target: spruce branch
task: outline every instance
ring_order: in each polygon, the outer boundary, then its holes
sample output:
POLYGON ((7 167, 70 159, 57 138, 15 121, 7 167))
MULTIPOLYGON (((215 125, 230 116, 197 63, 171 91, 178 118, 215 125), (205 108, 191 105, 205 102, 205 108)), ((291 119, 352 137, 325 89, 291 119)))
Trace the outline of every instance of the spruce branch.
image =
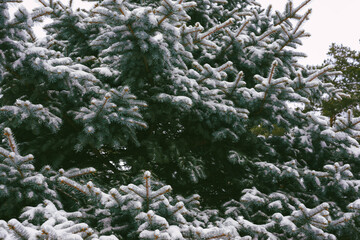
POLYGON ((54 6, 57 4, 58 5, 63 9, 61 10, 66 10, 66 6, 60 1, 56 1, 58 2, 55 2, 54 6))
POLYGON ((171 191, 171 187, 166 186, 161 189, 163 191, 158 191, 158 193, 153 195, 150 199, 152 200, 157 198, 158 197, 163 195, 171 191))
POLYGON ((210 29, 206 32, 200 36, 199 40, 194 42, 195 43, 199 42, 205 38, 224 28, 229 26, 233 24, 235 19, 231 18, 229 19, 223 23, 214 27, 210 29))
POLYGON ((315 73, 311 75, 307 78, 307 82, 311 82, 320 76, 334 69, 334 66, 329 66, 322 68, 322 69, 315 73))
POLYGON ((232 62, 228 62, 217 68, 212 68, 207 64, 206 63, 203 67, 199 64, 195 62, 194 61, 193 65, 196 69, 200 70, 203 75, 205 75, 204 77, 198 80, 198 83, 202 83, 203 82, 207 79, 212 78, 212 77, 217 78, 216 75, 233 66, 232 62))
POLYGON ((11 128, 5 128, 4 131, 4 135, 7 137, 8 143, 11 149, 11 151, 15 153, 15 154, 19 154, 16 144, 16 143, 11 130, 9 129, 11 128))
POLYGON ((104 97, 103 103, 99 110, 97 111, 96 116, 99 116, 101 112, 102 112, 108 101, 111 97, 111 94, 109 93, 107 93, 104 97))
POLYGON ((226 237, 230 237, 226 234, 224 233, 219 235, 218 235, 206 238, 206 240, 216 239, 219 238, 226 237))
POLYGON ((237 33, 236 33, 234 37, 233 34, 226 28, 225 27, 225 31, 231 38, 231 40, 229 44, 227 45, 226 46, 222 51, 222 53, 225 53, 230 46, 232 46, 235 41, 237 41, 237 38, 245 28, 250 22, 250 21, 248 18, 241 26, 237 33))
POLYGON ((240 71, 237 76, 236 79, 235 84, 229 95, 232 96, 232 95, 236 89, 244 74, 243 71, 240 71))
MULTIPOLYGON (((195 35, 196 33, 194 40, 191 42, 187 42, 185 45, 184 43, 184 47, 195 44, 199 44, 212 48, 216 48, 216 44, 215 46, 212 42, 206 41, 205 42, 205 38, 206 38, 220 30, 229 26, 233 24, 235 19, 231 18, 226 21, 220 24, 215 26, 204 33, 197 34, 197 31, 199 28, 200 32, 203 30, 198 23, 198 25, 195 25, 195 35)), ((189 32, 186 32, 186 34, 189 34, 189 32)))
POLYGON ((184 205, 181 201, 180 204, 176 204, 175 208, 176 206, 176 209, 170 214, 173 215, 174 215, 182 209, 184 208, 184 205))
POLYGON ((41 18, 43 16, 49 15, 54 11, 43 11, 45 12, 41 12, 33 16, 32 15, 32 20, 34 20, 38 18, 41 18))
POLYGON ((350 221, 351 218, 348 216, 344 216, 346 217, 341 217, 341 218, 331 222, 332 225, 335 226, 345 223, 349 221, 350 221))
POLYGON ((305 20, 307 20, 309 15, 311 14, 312 10, 313 9, 309 9, 303 16, 299 21, 293 31, 293 34, 295 34, 303 23, 304 23, 305 20))
POLYGON ((272 29, 271 29, 267 31, 261 35, 257 38, 257 41, 261 41, 264 40, 264 39, 272 34, 277 32, 278 30, 278 28, 274 28, 272 29))
POLYGON ((158 23, 158 25, 162 25, 161 24, 164 20, 168 18, 173 14, 175 13, 173 12, 171 12, 169 13, 162 18, 158 23))
POLYGON ((280 47, 278 51, 280 52, 289 44, 296 39, 301 37, 304 36, 308 36, 304 34, 306 33, 304 32, 306 31, 302 30, 296 34, 296 36, 291 35, 285 43, 280 47))
POLYGON ((343 132, 349 129, 357 131, 359 131, 359 129, 355 128, 360 122, 360 120, 357 120, 353 122, 353 115, 351 110, 348 110, 346 116, 347 118, 345 123, 345 119, 341 119, 341 118, 336 121, 335 124, 337 128, 335 131, 336 132, 343 132), (343 124, 341 124, 337 123, 339 122, 343 124), (343 127, 340 126, 342 125, 343 127))
POLYGON ((84 187, 78 183, 72 180, 67 178, 68 177, 60 177, 59 179, 59 183, 67 186, 71 188, 72 189, 76 190, 76 191, 81 193, 85 195, 89 194, 88 193, 88 190, 84 187))
POLYGON ((73 178, 78 178, 84 176, 90 175, 94 175, 96 172, 96 170, 94 168, 90 167, 89 168, 79 169, 74 169, 70 172, 65 173, 64 176, 70 179, 73 178))
POLYGON ((146 211, 150 210, 149 209, 150 201, 150 172, 146 172, 144 175, 145 184, 146 192, 146 211))
POLYGON ((22 78, 22 76, 20 75, 15 71, 8 66, 6 65, 3 67, 16 78, 19 80, 23 79, 22 78))
POLYGON ((48 7, 48 3, 47 5, 46 2, 43 0, 38 0, 44 7, 48 7))
POLYGON ((19 236, 20 238, 26 240, 24 239, 29 239, 29 234, 27 230, 22 226, 22 224, 15 219, 11 219, 8 224, 9 229, 13 231, 15 235, 15 236, 19 236))
POLYGON ((271 83, 273 76, 273 75, 275 71, 275 69, 278 64, 277 60, 276 62, 275 60, 272 64, 272 69, 271 67, 270 73, 268 79, 268 84, 272 84, 271 83))
POLYGON ((32 41, 33 42, 35 43, 37 39, 36 38, 36 37, 31 29, 28 29, 26 30, 32 41))
POLYGON ((23 0, 0 0, 0 3, 22 3, 23 0))
MULTIPOLYGON (((286 17, 282 19, 279 13, 278 12, 277 10, 276 13, 280 21, 274 25, 277 26, 290 19, 290 18, 294 18, 295 17, 297 12, 300 10, 312 0, 307 0, 305 1, 296 8, 294 9, 293 10, 291 5, 289 11, 289 12, 286 17)), ((290 4, 292 5, 292 3, 290 0, 290 4)))
POLYGON ((287 35, 288 39, 291 39, 292 38, 290 34, 285 27, 284 24, 281 24, 280 26, 285 34, 287 35))
POLYGON ((267 7, 266 12, 267 13, 265 13, 267 17, 270 17, 270 14, 272 9, 272 5, 271 4, 267 7))
POLYGON ((238 37, 245 28, 247 25, 248 23, 249 25, 250 20, 249 19, 247 20, 243 23, 235 36, 235 38, 238 37))

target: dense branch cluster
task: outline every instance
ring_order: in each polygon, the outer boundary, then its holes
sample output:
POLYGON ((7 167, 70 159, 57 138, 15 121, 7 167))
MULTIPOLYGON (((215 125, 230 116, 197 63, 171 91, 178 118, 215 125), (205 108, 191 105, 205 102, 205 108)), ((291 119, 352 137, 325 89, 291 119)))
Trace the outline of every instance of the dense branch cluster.
POLYGON ((204 239, 359 239, 360 180, 359 153, 360 119, 350 110, 341 117, 329 118, 316 111, 316 106, 321 106, 324 99, 341 99, 348 96, 329 81, 340 74, 330 65, 317 69, 302 66, 297 60, 306 55, 295 50, 303 38, 311 36, 302 28, 312 11, 304 9, 311 0, 307 0, 296 7, 290 0, 283 11, 273 11, 270 5, 265 10, 254 0, 149 0, 91 0, 95 5, 90 9, 72 9, 72 1, 38 0, 39 6, 31 11, 19 6, 20 0, 0 0, 0 128, 4 134, 0 150, 0 240, 20 239, 204 239), (46 18, 52 21, 45 25, 46 37, 38 40, 32 27, 46 18), (9 5, 17 6, 17 11, 10 18, 9 5))

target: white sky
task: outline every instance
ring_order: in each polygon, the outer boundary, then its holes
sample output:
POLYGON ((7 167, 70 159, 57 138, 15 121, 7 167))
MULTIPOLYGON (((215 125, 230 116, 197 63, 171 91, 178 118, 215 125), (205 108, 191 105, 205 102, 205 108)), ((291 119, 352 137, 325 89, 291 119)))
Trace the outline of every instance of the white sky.
MULTIPOLYGON (((308 5, 304 7, 304 11, 311 7, 313 11, 310 16, 310 20, 303 25, 303 28, 312 35, 311 37, 303 40, 303 45, 297 50, 307 54, 309 56, 305 59, 301 59, 301 63, 310 65, 321 64, 326 57, 326 54, 331 43, 342 44, 360 52, 360 13, 360 0, 312 0, 308 5)), ((256 0, 265 8, 270 4, 272 4, 274 9, 283 11, 285 5, 288 0, 256 0)), ((32 8, 42 5, 36 0, 23 0, 23 4, 28 8, 32 8)), ((74 7, 83 7, 90 6, 94 3, 85 2, 81 2, 81 0, 73 0, 74 7)), ((294 5, 297 6, 305 0, 293 0, 294 5)), ((68 4, 69 0, 62 0, 64 4, 68 4)), ((39 25, 37 31, 41 28, 39 25)))
MULTIPOLYGON (((342 44, 360 52, 360 0, 313 0, 304 7, 305 12, 308 8, 312 8, 312 12, 308 21, 302 26, 306 31, 311 34, 311 37, 302 40, 303 44, 298 50, 307 54, 309 56, 305 59, 301 60, 301 64, 321 64, 325 58, 331 43, 342 44)), ((271 4, 274 10, 278 10, 283 11, 287 0, 257 0, 264 8, 271 4)), ((294 6, 300 5, 305 0, 293 0, 294 6)))

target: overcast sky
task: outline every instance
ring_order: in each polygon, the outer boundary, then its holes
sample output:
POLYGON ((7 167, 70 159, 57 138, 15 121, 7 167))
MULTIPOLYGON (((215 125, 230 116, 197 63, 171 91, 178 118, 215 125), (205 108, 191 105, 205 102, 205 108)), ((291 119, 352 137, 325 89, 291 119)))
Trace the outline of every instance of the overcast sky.
MULTIPOLYGON (((359 41, 360 37, 360 0, 312 0, 309 4, 304 7, 305 12, 308 8, 312 8, 312 12, 308 21, 303 26, 304 29, 311 34, 311 37, 307 39, 303 39, 303 46, 299 50, 306 53, 308 57, 300 62, 304 64, 321 64, 326 57, 327 52, 331 43, 342 44, 360 52, 360 45, 359 41)), ((274 9, 283 11, 285 6, 286 0, 256 0, 264 7, 272 4, 274 9)), ((305 0, 293 0, 293 3, 297 6, 301 4, 305 0)))
MULTIPOLYGON (((303 39, 303 46, 297 50, 304 52, 309 56, 305 59, 301 60, 301 63, 313 65, 316 64, 321 64, 325 58, 329 47, 333 42, 351 47, 352 49, 360 51, 360 45, 359 41, 360 37, 360 0, 312 0, 304 9, 305 12, 309 7, 313 10, 309 20, 302 27, 313 36, 307 39, 303 39)), ((264 8, 271 4, 272 4, 274 9, 282 11, 287 1, 288 0, 257 0, 264 8)), ((40 6, 40 3, 36 0, 23 0, 24 4, 29 8, 40 6)), ((75 7, 84 6, 79 4, 85 4, 85 6, 91 6, 92 3, 87 2, 83 3, 79 0, 72 0, 75 7)), ((305 0, 292 0, 296 6, 303 2, 305 0)), ((64 4, 68 4, 69 0, 63 0, 64 4)))

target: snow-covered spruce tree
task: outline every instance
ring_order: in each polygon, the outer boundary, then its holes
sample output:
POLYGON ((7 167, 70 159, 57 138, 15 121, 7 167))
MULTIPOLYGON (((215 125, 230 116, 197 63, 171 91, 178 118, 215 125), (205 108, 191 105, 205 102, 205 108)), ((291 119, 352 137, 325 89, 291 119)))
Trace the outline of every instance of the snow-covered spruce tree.
POLYGON ((98 33, 98 27, 93 23, 89 24, 81 20, 87 16, 86 10, 82 9, 73 10, 72 5, 73 1, 69 1, 67 5, 60 1, 47 1, 39 0, 42 6, 34 10, 42 12, 46 9, 50 10, 50 15, 52 22, 43 27, 47 34, 46 40, 42 43, 46 48, 61 51, 66 57, 70 57, 75 61, 79 62, 90 67, 94 60, 96 60, 97 52, 93 51, 96 49, 90 47, 89 40, 91 39, 91 35, 98 33))
POLYGON ((0 162, 0 219, 8 219, 12 217, 17 217, 18 213, 26 206, 41 203, 46 199, 54 202, 57 206, 62 208, 66 203, 66 198, 72 201, 78 193, 66 188, 60 183, 59 178, 66 177, 74 182, 95 173, 95 168, 90 168, 82 169, 74 168, 67 171, 62 169, 55 171, 49 166, 44 166, 40 171, 36 171, 33 162, 35 157, 31 154, 24 156, 20 155, 19 148, 10 129, 5 127, 4 134, 4 147, 0 147, 0 153, 1 157, 0 162))
POLYGON ((54 204, 51 201, 45 200, 43 204, 40 204, 35 207, 27 207, 21 215, 22 222, 16 219, 12 219, 7 222, 0 220, 0 239, 12 240, 25 239, 31 240, 40 239, 72 239, 113 240, 117 240, 116 236, 98 236, 98 234, 85 223, 79 223, 78 220, 81 216, 81 212, 67 212, 62 210, 58 210, 54 204))
MULTIPOLYGON (((337 92, 331 84, 322 83, 321 77, 332 77, 331 66, 315 71, 307 69, 296 62, 297 58, 305 55, 292 50, 301 43, 301 38, 309 36, 302 28, 303 23, 309 18, 310 10, 303 15, 299 13, 309 1, 294 7, 290 1, 283 12, 262 9, 255 1, 241 1, 237 4, 216 1, 199 3, 195 2, 171 1, 152 2, 112 1, 100 1, 85 21, 103 26, 98 36, 91 43, 100 53, 96 71, 109 74, 111 87, 125 83, 142 100, 148 104, 142 115, 150 128, 137 134, 141 146, 130 145, 119 157, 125 160, 133 175, 143 168, 151 169, 178 190, 190 193, 195 190, 215 203, 222 199, 230 199, 247 187, 257 186, 270 193, 279 189, 278 182, 261 187, 262 178, 267 170, 266 162, 285 169, 290 162, 295 161, 300 167, 321 170, 324 165, 343 159, 352 164, 355 159, 350 146, 358 147, 351 137, 335 138, 326 130, 332 131, 329 125, 311 113, 292 107, 290 103, 306 105, 310 102, 321 101, 321 96, 326 93, 341 99, 341 93, 337 92), (199 22, 193 23, 190 16, 198 16, 199 22), (117 74, 110 75, 108 68, 117 74)), ((290 179, 281 176, 282 186, 289 187, 290 179)))
POLYGON ((42 198, 52 199, 57 195, 53 190, 49 189, 47 183, 45 183, 44 178, 41 174, 34 173, 34 168, 31 163, 34 158, 31 154, 25 156, 21 156, 17 148, 17 145, 12 134, 10 129, 6 128, 5 131, 5 135, 7 138, 7 148, 0 148, 2 158, 0 162, 1 175, 0 176, 0 198, 1 202, 0 207, 0 218, 7 218, 16 215, 21 209, 21 205, 24 207, 35 202, 41 202, 42 198))
MULTIPOLYGON (((218 77, 226 75, 223 71, 231 67, 231 63, 224 63, 216 68, 207 67, 208 71, 204 70, 204 76, 189 68, 194 64, 200 68, 186 46, 192 49, 193 42, 206 45, 215 45, 206 38, 218 30, 216 27, 198 36, 197 31, 201 31, 202 27, 198 23, 194 26, 185 26, 186 21, 190 19, 185 10, 196 5, 191 2, 186 3, 164 2, 154 8, 138 6, 134 3, 111 1, 103 1, 100 5, 91 11, 95 17, 89 18, 88 22, 104 23, 103 32, 92 43, 94 47, 101 49, 101 64, 97 69, 108 67, 117 71, 119 75, 115 76, 112 84, 116 85, 124 81, 140 99, 145 99, 150 108, 144 113, 150 129, 139 135, 142 155, 136 146, 131 146, 127 148, 124 159, 132 166, 131 170, 135 173, 145 166, 160 166, 161 174, 169 178, 174 170, 178 169, 178 178, 184 178, 184 183, 188 182, 189 178, 196 182, 200 178, 205 176, 202 164, 202 157, 197 147, 207 138, 212 138, 206 128, 200 136, 192 134, 192 122, 188 123, 189 127, 185 128, 185 120, 198 122, 200 115, 193 119, 192 112, 193 106, 199 106, 200 110, 210 116, 211 114, 223 116, 227 114, 234 116, 232 121, 244 119, 247 111, 240 108, 235 108, 220 95, 216 94, 217 86, 208 85, 203 88, 197 83, 197 78, 200 82, 214 75, 218 77), (218 109, 225 108, 225 112, 218 109), (192 32, 197 34, 192 36, 192 32)), ((232 24, 232 19, 227 19, 219 28, 232 24)))
MULTIPOLYGON (((199 23, 188 25, 190 15, 179 16, 191 5, 193 15, 197 8, 191 3, 177 2, 163 1, 159 4, 116 1, 102 1, 92 12, 93 16, 86 21, 104 24, 103 30, 93 42, 95 48, 100 49, 101 67, 109 67, 119 72, 113 83, 126 82, 141 99, 146 101, 149 106, 144 113, 144 117, 149 126, 148 130, 139 134, 141 150, 129 146, 123 157, 135 173, 145 167, 151 169, 180 191, 189 193, 195 190, 201 193, 210 204, 241 195, 242 189, 255 187, 265 195, 281 191, 295 202, 297 208, 300 203, 309 208, 324 209, 322 203, 331 200, 337 210, 331 213, 336 219, 339 207, 345 213, 347 204, 357 198, 356 185, 346 203, 321 188, 311 193, 317 183, 317 179, 309 176, 309 171, 321 171, 325 165, 350 163, 357 174, 353 150, 358 148, 354 133, 348 131, 356 130, 358 122, 350 117, 342 123, 345 127, 330 127, 328 119, 298 108, 291 107, 291 103, 304 105, 321 100, 323 93, 340 99, 342 95, 330 84, 322 83, 321 77, 330 77, 334 74, 329 67, 315 71, 306 68, 297 63, 297 58, 305 55, 291 50, 301 43, 301 38, 308 36, 302 28, 303 23, 309 18, 310 10, 301 16, 299 12, 309 1, 305 1, 297 7, 288 2, 284 12, 272 12, 271 7, 265 10, 252 1, 243 2, 236 7, 225 3, 219 16, 211 5, 219 6, 220 2, 208 3, 208 7, 199 8, 208 14, 205 18, 212 19, 205 28, 199 23), (207 13, 203 8, 211 9, 207 13)), ((270 216, 260 211, 258 217, 251 220, 260 223, 269 222, 270 216)))
MULTIPOLYGON (((1 85, 2 92, 0 113, 1 127, 11 127, 17 136, 18 140, 23 144, 22 149, 24 153, 32 153, 38 157, 35 166, 40 167, 49 164, 56 168, 62 167, 66 169, 76 166, 93 166, 101 171, 105 165, 114 172, 119 171, 110 163, 112 159, 103 157, 107 151, 100 151, 101 148, 107 147, 111 150, 124 148, 129 140, 137 143, 135 130, 147 128, 139 113, 141 107, 145 106, 144 102, 137 100, 126 85, 112 87, 101 81, 93 74, 93 70, 75 60, 85 51, 82 45, 65 48, 55 48, 35 39, 31 31, 31 25, 46 15, 55 16, 61 19, 58 14, 72 14, 68 8, 61 12, 56 6, 36 9, 31 15, 26 9, 20 8, 13 19, 6 18, 7 2, 1 2, 1 17, 6 30, 2 32, 4 41, 1 42, 1 74, 2 78, 1 85), (66 52, 71 50, 80 52, 75 55, 76 59, 72 60, 66 52)), ((64 37, 58 36, 60 45, 75 45, 79 42, 60 40, 64 37)), ((69 17, 65 15, 63 20, 67 22, 69 17)))
MULTIPOLYGON (((245 190, 240 202, 233 201, 226 204, 225 214, 218 214, 219 211, 201 211, 198 207, 199 195, 194 195, 189 198, 168 196, 171 188, 151 179, 149 171, 145 172, 142 178, 129 185, 111 189, 107 195, 91 182, 84 185, 73 180, 95 171, 92 169, 73 169, 66 172, 61 169, 57 174, 46 165, 41 172, 36 172, 30 162, 33 158, 32 155, 22 157, 10 129, 6 128, 5 133, 8 147, 11 151, 1 148, 1 154, 5 157, 1 165, 2 174, 0 180, 2 203, 2 217, 8 218, 13 215, 14 205, 18 211, 25 205, 45 201, 35 207, 26 207, 20 216, 21 222, 13 218, 7 222, 0 220, 0 237, 4 239, 54 239, 61 238, 97 239, 98 234, 104 235, 99 239, 117 239, 115 236, 131 239, 247 239, 251 237, 241 238, 240 236, 249 235, 256 238, 308 238, 333 239, 331 232, 340 237, 355 233, 354 222, 358 217, 357 210, 359 206, 358 199, 347 205, 348 212, 344 212, 335 202, 321 204, 313 209, 309 209, 297 199, 281 192, 271 194, 267 196, 255 188, 245 190), (45 199, 53 199, 57 206, 62 206, 59 195, 59 191, 86 204, 76 212, 59 211, 52 202, 45 199), (263 224, 256 223, 267 214, 273 215, 263 224), (336 219, 330 217, 328 208, 335 212, 336 219), (251 216, 254 211, 258 212, 251 216)), ((326 165, 323 172, 310 170, 302 173, 308 182, 312 181, 315 183, 312 190, 329 196, 334 195, 344 201, 348 201, 355 196, 360 183, 358 180, 351 180, 352 175, 349 164, 342 166, 337 163, 333 165, 326 165)), ((269 167, 273 171, 281 171, 275 167, 269 167)), ((289 175, 295 175, 296 171, 288 171, 289 175)))
MULTIPOLYGON (((357 231, 353 227, 353 223, 358 217, 357 210, 359 206, 358 200, 348 205, 346 213, 339 211, 333 203, 323 203, 311 210, 295 198, 289 198, 283 193, 274 193, 267 196, 254 189, 245 190, 240 202, 233 201, 227 204, 225 212, 219 214, 219 210, 199 210, 199 195, 194 195, 188 198, 179 196, 173 197, 170 193, 171 187, 155 181, 151 177, 147 170, 140 179, 129 185, 111 189, 107 194, 90 182, 85 185, 77 183, 71 179, 74 174, 65 174, 57 179, 59 187, 65 186, 64 190, 74 193, 73 197, 85 200, 87 206, 75 212, 68 212, 58 209, 51 201, 47 200, 35 207, 26 207, 20 216, 21 220, 13 219, 6 222, 0 219, 0 237, 4 239, 56 239, 60 238, 67 239, 97 239, 100 234, 100 239, 238 239, 336 239, 334 233, 341 239, 349 235, 347 231, 352 230, 352 234, 357 231), (272 217, 262 224, 249 220, 263 216, 272 213, 272 217), (330 218, 329 210, 337 210, 338 218, 330 218), (254 216, 248 216, 253 211, 258 211, 254 216)), ((359 181, 351 180, 352 174, 349 170, 349 165, 334 164, 325 166, 323 172, 317 171, 308 171, 308 176, 315 178, 318 186, 324 192, 329 191, 337 191, 341 194, 346 194, 359 186, 359 181)), ((78 170, 77 175, 82 175, 78 170)))
MULTIPOLYGON (((10 129, 6 127, 4 131, 6 149, 0 146, 0 239, 10 240, 23 239, 98 239, 98 234, 86 224, 81 222, 82 213, 78 212, 67 212, 61 209, 65 206, 81 206, 73 201, 82 201, 79 190, 72 187, 79 184, 79 180, 95 173, 95 169, 91 168, 81 169, 74 168, 67 171, 61 169, 57 171, 52 170, 50 166, 44 166, 40 171, 36 171, 32 162, 35 158, 30 154, 22 157, 19 152, 19 148, 10 129), (71 187, 66 183, 71 180, 71 187), (33 205, 39 205, 35 207, 29 207, 33 205), (16 220, 17 216, 22 220, 16 220), (20 211, 24 212, 19 216, 20 211), (67 182, 64 181, 65 177, 67 182)), ((109 235, 107 236, 101 236, 99 239, 117 239, 115 236, 109 235)))
MULTIPOLYGON (((134 177, 143 169, 150 169, 184 195, 196 192, 202 195, 208 205, 217 205, 224 200, 236 199, 225 204, 226 213, 205 226, 230 226, 235 235, 213 235, 221 239, 249 235, 255 238, 335 238, 358 237, 358 183, 359 173, 354 152, 359 148, 357 141, 359 119, 354 118, 350 112, 331 126, 327 118, 301 108, 312 102, 320 102, 323 94, 339 99, 343 95, 330 84, 323 83, 321 79, 335 74, 330 66, 314 71, 297 64, 297 58, 305 56, 293 50, 307 34, 301 27, 311 13, 299 14, 309 0, 295 7, 290 1, 283 12, 262 9, 255 1, 217 1, 189 2, 168 0, 148 2, 109 0, 101 1, 89 12, 75 13, 55 1, 46 2, 42 0, 44 7, 31 14, 22 9, 16 13, 14 21, 2 16, 4 25, 9 32, 1 43, 10 44, 12 51, 2 45, 1 66, 3 96, 0 100, 3 126, 10 126, 14 128, 25 152, 32 152, 39 156, 39 164, 52 163, 56 166, 94 166, 117 176, 119 160, 128 165, 121 170, 134 177), (46 42, 36 42, 30 28, 34 20, 46 13, 56 20, 49 28, 49 37, 58 43, 56 47, 46 42), (64 38, 72 32, 68 21, 76 24, 75 33, 94 28, 94 34, 83 34, 83 42, 64 38), (142 111, 144 122, 138 111, 146 103, 147 107, 142 111), (93 46, 92 52, 87 52, 88 43, 93 46), (130 90, 143 101, 136 101, 130 90), (135 133, 138 128, 146 130, 135 133), (295 109, 294 104, 302 106, 295 109)), ((146 203, 138 218, 140 222, 153 217, 162 221, 165 225, 153 226, 146 222, 138 233, 145 238, 168 237, 163 215, 150 212, 146 203)), ((87 196, 93 185, 81 186, 61 177, 64 184, 87 196)), ((91 210, 96 222, 109 212, 95 210, 104 207, 99 199, 91 210)), ((133 225, 123 233, 135 238, 139 223, 131 219, 133 225)), ((119 223, 112 231, 123 231, 122 219, 135 216, 119 213, 119 223)), ((196 228, 188 238, 205 239, 196 228)), ((180 229, 195 226, 184 223, 180 229)), ((132 198, 128 204, 137 202, 132 198)))
MULTIPOLYGON (((242 238, 237 231, 236 224, 230 220, 227 221, 218 216, 218 211, 212 210, 201 211, 199 208, 199 196, 195 194, 186 199, 180 196, 173 197, 170 193, 171 187, 154 180, 151 176, 150 172, 146 171, 140 178, 134 180, 135 185, 133 183, 126 186, 121 186, 117 189, 113 188, 107 194, 90 182, 85 185, 77 184, 64 176, 60 181, 76 190, 88 199, 89 207, 80 209, 83 215, 77 219, 84 219, 88 224, 96 229, 103 235, 113 234, 122 239, 234 239, 249 239, 249 236, 242 238)), ((254 232, 250 228, 249 232, 254 232)))
MULTIPOLYGON (((75 223, 84 221, 102 235, 112 234, 120 238, 133 239, 293 239, 337 239, 346 239, 351 236, 355 240, 357 230, 355 222, 358 217, 359 199, 345 206, 345 213, 333 202, 320 204, 313 208, 308 208, 297 199, 282 192, 273 193, 268 196, 260 192, 255 188, 245 190, 240 202, 232 201, 226 204, 225 213, 217 210, 202 210, 199 206, 199 195, 194 195, 188 198, 184 198, 180 196, 173 197, 170 186, 166 186, 150 177, 150 172, 146 171, 140 179, 134 180, 134 184, 111 189, 107 194, 90 182, 85 185, 79 184, 66 177, 59 178, 60 182, 87 199, 88 206, 80 209, 77 215, 73 215, 75 223), (259 223, 259 219, 268 214, 268 220, 259 223)), ((337 163, 333 165, 326 165, 323 171, 308 171, 304 173, 309 178, 315 179, 316 187, 318 192, 335 192, 339 195, 352 196, 359 185, 359 180, 353 180, 349 165, 341 165, 337 163)))

